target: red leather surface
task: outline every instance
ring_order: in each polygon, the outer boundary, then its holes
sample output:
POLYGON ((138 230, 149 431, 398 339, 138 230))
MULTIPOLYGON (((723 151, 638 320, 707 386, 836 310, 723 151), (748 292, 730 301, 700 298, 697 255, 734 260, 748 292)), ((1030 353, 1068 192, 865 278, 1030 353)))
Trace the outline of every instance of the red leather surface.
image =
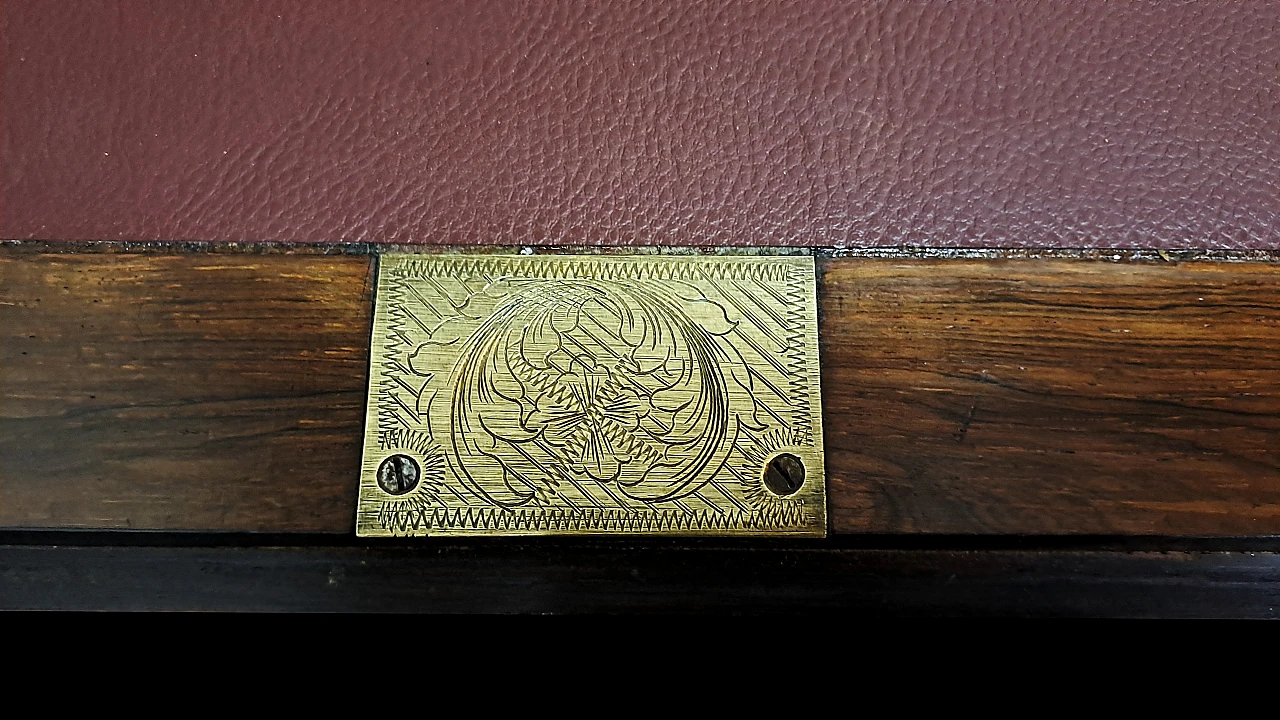
POLYGON ((54 239, 611 244, 1280 247, 1280 1, 1133 2, 1121 0, 990 0, 772 3, 653 0, 567 2, 150 0, 124 2, 5 0, 0 8, 0 237, 54 239))

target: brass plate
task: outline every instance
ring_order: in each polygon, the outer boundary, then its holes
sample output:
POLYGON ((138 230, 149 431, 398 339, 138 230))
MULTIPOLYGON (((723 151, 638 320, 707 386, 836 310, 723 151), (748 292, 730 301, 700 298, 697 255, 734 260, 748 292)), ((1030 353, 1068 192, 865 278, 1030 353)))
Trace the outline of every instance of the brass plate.
POLYGON ((380 260, 357 528, 359 536, 616 534, 824 536, 826 517, 814 262, 811 256, 583 255, 423 255, 385 255, 380 260))

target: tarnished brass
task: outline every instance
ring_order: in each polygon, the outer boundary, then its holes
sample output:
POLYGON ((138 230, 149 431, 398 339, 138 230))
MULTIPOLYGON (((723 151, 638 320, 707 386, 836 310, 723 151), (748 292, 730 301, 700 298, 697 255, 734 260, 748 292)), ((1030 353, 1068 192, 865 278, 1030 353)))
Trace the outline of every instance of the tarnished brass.
POLYGON ((380 259, 357 531, 360 536, 613 534, 823 536, 826 522, 814 260, 809 256, 607 255, 422 255, 386 255, 380 259))

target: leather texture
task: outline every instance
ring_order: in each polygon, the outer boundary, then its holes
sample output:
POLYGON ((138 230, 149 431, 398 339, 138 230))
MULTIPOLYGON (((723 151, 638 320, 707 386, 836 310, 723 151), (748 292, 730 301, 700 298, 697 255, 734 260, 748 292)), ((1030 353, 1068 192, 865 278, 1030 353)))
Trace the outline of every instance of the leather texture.
POLYGON ((614 0, 607 2, 348 1, 6 0, 0 6, 0 235, 6 238, 245 241, 353 241, 415 243, 899 246, 1280 247, 1280 2, 1265 0, 1168 1, 1084 0, 713 2, 614 0))

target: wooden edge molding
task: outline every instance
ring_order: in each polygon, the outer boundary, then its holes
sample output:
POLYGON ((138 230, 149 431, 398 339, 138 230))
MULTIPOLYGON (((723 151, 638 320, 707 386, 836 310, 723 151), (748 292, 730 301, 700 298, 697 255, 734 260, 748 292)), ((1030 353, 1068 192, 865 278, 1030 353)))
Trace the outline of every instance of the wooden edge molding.
POLYGON ((1280 612, 1280 555, 1273 552, 1245 553, 1188 552, 876 550, 795 548, 658 547, 644 543, 595 543, 494 542, 403 547, 197 547, 38 545, 0 545, 0 609, 425 612, 680 612, 771 613, 834 610, 877 616, 1233 617, 1276 618, 1280 612))
MULTIPOLYGON (((831 528, 837 533, 889 534, 1256 536, 1280 534, 1280 265, 1270 253, 1106 251, 832 251, 819 252, 820 335, 831 528)), ((309 246, 6 243, 0 246, 0 527, 350 533, 353 527, 376 247, 309 246)))

